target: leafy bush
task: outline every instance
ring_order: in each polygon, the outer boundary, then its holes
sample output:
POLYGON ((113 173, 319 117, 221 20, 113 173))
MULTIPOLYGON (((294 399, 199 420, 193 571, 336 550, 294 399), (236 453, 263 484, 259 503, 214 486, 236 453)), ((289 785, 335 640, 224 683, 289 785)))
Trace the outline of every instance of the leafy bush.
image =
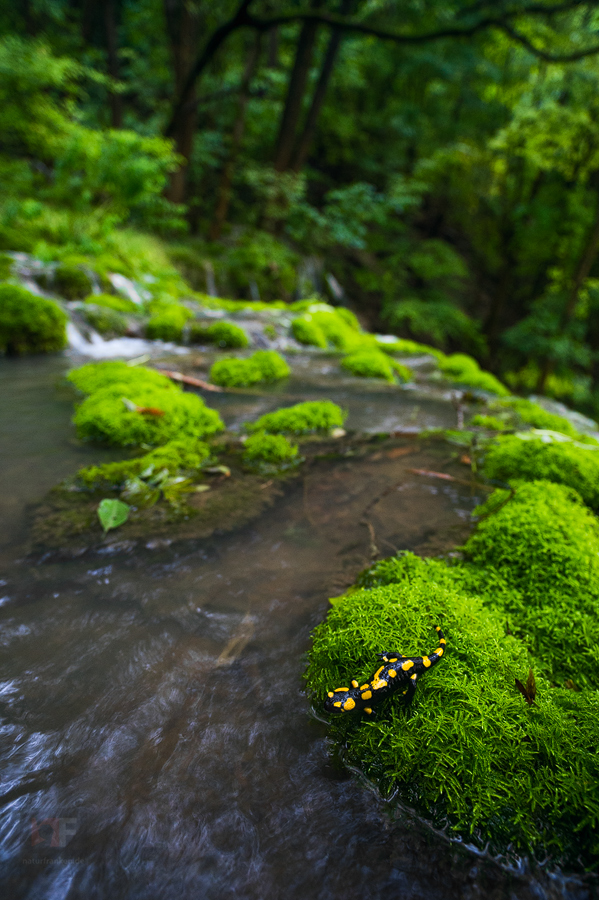
POLYGON ((530 440, 524 439, 527 435, 520 436, 504 436, 488 448, 484 463, 484 473, 491 480, 508 482, 515 479, 528 481, 543 480, 565 485, 574 489, 578 492, 586 504, 596 511, 599 511, 599 450, 586 445, 582 446, 571 441, 547 441, 532 436, 530 440))
POLYGON ((190 342, 195 343, 207 342, 216 344, 222 348, 237 348, 242 349, 248 346, 249 339, 244 329, 232 323, 222 321, 220 322, 215 322, 207 326, 200 323, 191 323, 190 328, 190 342))
POLYGON ((392 383, 395 379, 394 374, 397 373, 402 381, 410 381, 411 373, 407 367, 393 360, 378 350, 366 348, 355 352, 347 356, 342 360, 341 365, 353 374, 362 377, 374 377, 383 378, 392 383))
POLYGON ((342 426, 348 414, 331 401, 307 401, 263 415, 256 422, 246 424, 247 430, 251 432, 263 431, 269 433, 280 433, 285 432, 298 435, 342 426))
POLYGON ((525 680, 529 664, 524 644, 506 635, 502 616, 484 607, 480 600, 451 588, 434 578, 439 567, 422 564, 422 573, 402 583, 354 592, 336 602, 324 623, 316 628, 307 672, 308 686, 319 705, 326 692, 355 678, 360 682, 370 679, 378 664, 376 653, 395 648, 407 655, 421 655, 435 647, 433 626, 440 623, 448 640, 448 654, 420 681, 409 712, 398 694, 384 704, 376 718, 363 721, 352 715, 334 717, 329 730, 345 749, 346 760, 376 780, 382 791, 392 793, 397 787, 403 800, 442 821, 446 816, 452 827, 502 851, 511 843, 520 852, 548 846, 575 859, 580 852, 588 863, 597 848, 595 824, 599 809, 595 786, 599 773, 599 762, 595 750, 599 735, 599 700, 594 692, 580 694, 553 688, 537 674, 537 705, 529 708, 514 687, 514 677, 525 680))
POLYGON ((119 296, 103 293, 101 294, 92 294, 85 298, 86 303, 124 313, 139 314, 141 311, 139 306, 131 300, 119 296))
POLYGON ((245 462, 250 464, 258 462, 263 462, 276 466, 294 460, 298 454, 298 446, 289 442, 287 438, 282 435, 274 435, 260 432, 249 437, 245 444, 243 457, 245 462))
POLYGON ((92 287, 92 283, 87 273, 79 267, 67 264, 60 264, 56 269, 54 273, 54 287, 56 292, 68 300, 82 299, 91 293, 92 287))
POLYGON ((241 387, 259 383, 273 383, 289 376, 291 371, 284 358, 275 351, 258 351, 246 359, 231 358, 219 360, 212 365, 210 372, 210 378, 213 383, 226 387, 241 387))
POLYGON ((481 370, 478 364, 473 358, 463 354, 457 353, 439 360, 439 366, 444 375, 454 382, 502 396, 506 396, 510 393, 501 382, 491 374, 481 370))
POLYGON ((96 307, 86 304, 83 314, 85 319, 88 324, 102 335, 106 337, 112 337, 124 335, 127 332, 128 326, 126 318, 120 313, 113 310, 101 307, 96 307))
POLYGON ((130 387, 136 388, 141 387, 147 388, 154 387, 166 390, 179 390, 168 377, 152 369, 142 366, 132 366, 120 361, 107 361, 98 363, 89 363, 71 370, 66 377, 71 384, 84 394, 89 395, 98 390, 119 383, 124 393, 130 387))
POLYGON ((93 490, 101 488, 108 489, 120 489, 127 479, 134 477, 148 478, 157 473, 165 470, 171 475, 191 474, 198 471, 204 461, 210 457, 210 447, 202 441, 172 440, 167 443, 135 459, 106 463, 101 465, 82 468, 77 474, 78 480, 86 487, 93 490))
POLYGON ((146 335, 149 339, 169 342, 182 343, 183 330, 187 322, 193 315, 187 308, 179 304, 171 304, 162 308, 151 317, 146 327, 146 335))
POLYGON ((385 306, 386 319, 392 328, 407 329, 408 333, 416 339, 430 342, 444 349, 449 345, 464 346, 476 353, 484 353, 485 342, 480 330, 480 325, 449 301, 426 301, 418 299, 408 299, 389 304, 385 306))
POLYGON ((12 355, 60 351, 66 344, 66 327, 67 317, 61 308, 54 302, 37 296, 19 286, 7 284, 0 284, 0 351, 12 355))

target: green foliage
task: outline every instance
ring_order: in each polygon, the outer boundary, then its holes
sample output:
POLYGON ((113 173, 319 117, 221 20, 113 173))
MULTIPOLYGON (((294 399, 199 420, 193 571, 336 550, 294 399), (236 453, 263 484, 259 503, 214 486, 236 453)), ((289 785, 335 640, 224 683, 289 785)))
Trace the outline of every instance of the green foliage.
POLYGON ((77 368, 70 370, 66 377, 71 384, 85 395, 89 395, 100 389, 119 384, 125 392, 128 388, 149 387, 175 391, 179 390, 168 377, 152 369, 142 366, 133 366, 120 361, 107 361, 98 363, 89 363, 77 368))
POLYGON ((457 353, 439 360, 439 367, 445 376, 456 383, 502 396, 506 396, 510 393, 501 382, 490 373, 482 371, 476 361, 467 355, 457 353))
POLYGON ((509 482, 516 480, 534 481, 543 480, 565 485, 576 490, 588 506, 599 512, 599 447, 566 440, 547 440, 547 435, 537 436, 533 432, 512 436, 504 436, 490 446, 485 456, 484 473, 491 480, 509 482))
POLYGON ((181 343, 183 339, 183 330, 189 319, 193 317, 193 313, 186 307, 180 304, 170 304, 161 308, 152 315, 146 327, 146 335, 149 339, 170 342, 181 343))
POLYGON ((382 340, 380 336, 375 336, 376 344, 381 351, 388 353, 396 353, 406 355, 421 355, 425 354, 434 356, 437 359, 443 359, 444 355, 441 351, 428 345, 405 339, 400 338, 396 338, 392 341, 388 340, 382 340))
POLYGON ((92 289, 92 283, 88 274, 80 267, 63 263, 58 266, 54 273, 54 287, 57 293, 69 300, 82 299, 88 295, 92 289))
POLYGON ((292 321, 291 328, 293 335, 298 342, 308 345, 313 345, 324 349, 329 345, 346 353, 366 343, 372 345, 372 338, 361 334, 359 323, 356 317, 348 310, 341 307, 335 308, 319 303, 311 303, 305 313, 300 317, 292 321))
POLYGON ((246 359, 230 358, 219 360, 212 365, 210 372, 210 378, 213 383, 226 387, 242 387, 260 383, 273 383, 289 376, 291 371, 283 357, 275 351, 258 351, 246 359))
POLYGON ((387 702, 375 720, 344 716, 332 720, 331 732, 346 747, 346 760, 366 772, 386 793, 398 788, 402 799, 442 821, 446 815, 452 827, 502 851, 510 844, 520 851, 550 846, 556 854, 591 859, 596 846, 595 825, 599 809, 593 785, 599 771, 594 747, 599 736, 597 696, 550 688, 546 680, 537 675, 537 704, 529 708, 513 686, 515 677, 525 678, 529 666, 524 646, 506 634, 501 616, 482 606, 480 599, 460 593, 435 578, 436 569, 419 562, 423 574, 388 586, 354 592, 334 604, 325 622, 316 629, 307 672, 308 687, 319 703, 328 691, 351 680, 366 681, 377 666, 376 653, 393 648, 407 655, 421 655, 435 648, 433 625, 441 624, 448 641, 448 654, 420 681, 409 712, 398 695, 387 702))
POLYGON ((165 471, 171 476, 190 475, 198 472, 203 464, 210 456, 210 447, 202 441, 180 440, 175 439, 137 458, 82 468, 77 474, 77 479, 85 488, 93 490, 104 489, 120 489, 128 479, 137 478, 149 479, 156 474, 165 471))
POLYGON ((263 415, 256 422, 246 424, 246 429, 251 432, 288 433, 299 435, 317 431, 326 431, 343 425, 347 415, 339 406, 330 401, 307 401, 263 415))
POLYGON ((190 326, 190 343, 201 343, 205 342, 217 344, 220 348, 235 348, 242 349, 248 346, 249 339, 245 331, 241 327, 229 322, 219 321, 211 324, 207 326, 203 324, 194 322, 190 326))
POLYGON ((278 434, 267 434, 263 432, 259 432, 248 437, 245 443, 243 457, 245 462, 249 464, 260 463, 265 463, 276 466, 295 460, 298 454, 298 446, 290 443, 285 436, 278 434))
POLYGON ((411 372, 407 367, 391 359, 376 349, 365 348, 357 351, 343 358, 341 365, 354 375, 362 377, 373 377, 382 378, 390 382, 395 382, 395 373, 399 376, 402 381, 411 381, 411 372))
POLYGON ((125 503, 117 499, 111 499, 105 498, 100 503, 98 507, 98 517, 105 533, 114 528, 118 527, 126 522, 129 515, 130 507, 125 503))
POLYGON ((415 299, 407 299, 390 304, 386 308, 386 320, 391 327, 405 330, 417 340, 431 342, 437 346, 446 349, 448 345, 456 345, 477 353, 484 353, 485 342, 481 332, 479 323, 472 319, 450 302, 444 301, 434 302, 415 299))
POLYGON ((0 284, 0 351, 12 355, 55 352, 63 349, 66 344, 66 327, 67 317, 61 308, 54 302, 35 295, 21 287, 9 284, 0 284))
POLYGON ((141 310, 138 305, 131 300, 110 294, 100 293, 102 294, 92 294, 85 298, 86 303, 112 310, 116 312, 135 314, 139 314, 141 310))
POLYGON ((123 335, 127 332, 128 326, 126 318, 120 313, 113 310, 102 307, 96 307, 86 304, 83 314, 87 323, 98 332, 105 337, 114 337, 123 335))
POLYGON ((496 416, 483 414, 475 414, 470 421, 471 426, 481 427, 495 431, 504 431, 509 428, 509 425, 502 419, 496 416))

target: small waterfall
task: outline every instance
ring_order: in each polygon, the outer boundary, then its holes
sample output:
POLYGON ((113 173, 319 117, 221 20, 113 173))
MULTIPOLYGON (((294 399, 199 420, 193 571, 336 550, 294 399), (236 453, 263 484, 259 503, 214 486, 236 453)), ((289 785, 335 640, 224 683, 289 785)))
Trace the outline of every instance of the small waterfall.
POLYGON ((86 328, 87 337, 81 332, 73 322, 67 322, 67 337, 70 350, 76 353, 93 359, 130 358, 146 354, 157 355, 166 351, 179 354, 188 352, 186 348, 173 344, 136 338, 122 337, 108 340, 104 340, 97 332, 90 328, 86 328))
POLYGON ((114 288, 128 299, 139 305, 143 304, 147 300, 151 299, 151 295, 149 291, 143 289, 138 286, 130 279, 118 273, 111 273, 107 276, 114 288))

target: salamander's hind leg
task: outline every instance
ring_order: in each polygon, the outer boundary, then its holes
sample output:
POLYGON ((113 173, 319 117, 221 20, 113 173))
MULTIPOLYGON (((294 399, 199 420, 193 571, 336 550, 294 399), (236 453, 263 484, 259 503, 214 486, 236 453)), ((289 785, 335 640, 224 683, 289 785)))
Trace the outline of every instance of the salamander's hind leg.
POLYGON ((416 690, 416 686, 418 678, 417 674, 413 674, 410 678, 408 685, 407 691, 405 693, 406 699, 406 703, 410 704, 414 696, 416 690))

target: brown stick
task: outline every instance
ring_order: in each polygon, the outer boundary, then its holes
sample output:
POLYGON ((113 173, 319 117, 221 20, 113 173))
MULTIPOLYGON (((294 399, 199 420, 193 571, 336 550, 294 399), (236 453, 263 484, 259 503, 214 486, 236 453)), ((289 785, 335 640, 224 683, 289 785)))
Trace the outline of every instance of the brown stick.
POLYGON ((203 380, 174 371, 171 370, 157 369, 157 371, 175 381, 206 390, 214 392, 223 392, 223 388, 209 383, 203 380))

